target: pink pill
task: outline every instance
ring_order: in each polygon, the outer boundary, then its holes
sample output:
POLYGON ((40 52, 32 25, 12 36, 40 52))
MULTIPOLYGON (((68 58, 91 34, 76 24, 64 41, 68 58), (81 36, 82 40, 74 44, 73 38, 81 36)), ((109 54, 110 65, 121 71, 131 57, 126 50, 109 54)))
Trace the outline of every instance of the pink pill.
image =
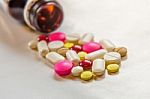
POLYGON ((70 74, 71 72, 71 68, 72 70, 73 66, 72 62, 67 60, 62 60, 64 61, 57 62, 54 67, 56 73, 61 76, 66 76, 70 74))
POLYGON ((100 49, 102 49, 102 47, 99 43, 95 42, 90 42, 83 45, 83 51, 88 52, 86 53, 90 53, 96 51, 100 49))
POLYGON ((66 36, 65 33, 60 32, 57 32, 49 34, 48 38, 50 42, 53 41, 59 40, 64 42, 66 40, 66 36))

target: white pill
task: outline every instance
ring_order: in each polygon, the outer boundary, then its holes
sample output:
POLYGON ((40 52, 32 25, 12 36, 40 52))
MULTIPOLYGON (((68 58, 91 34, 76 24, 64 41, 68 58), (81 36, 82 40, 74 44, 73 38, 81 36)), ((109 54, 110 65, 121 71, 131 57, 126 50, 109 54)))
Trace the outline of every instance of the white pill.
POLYGON ((80 35, 79 34, 71 33, 72 34, 67 34, 66 37, 66 41, 69 42, 74 43, 78 43, 79 39, 80 39, 80 35))
POLYGON ((34 40, 30 41, 28 44, 29 48, 33 50, 37 50, 37 47, 38 41, 34 40))
POLYGON ((49 43, 48 46, 51 51, 56 51, 64 46, 64 43, 61 41, 53 41, 49 43))
POLYGON ((104 74, 105 72, 105 61, 102 59, 97 59, 93 61, 92 70, 92 71, 95 75, 99 75, 99 76, 104 74))
POLYGON ((89 60, 102 59, 103 57, 107 52, 107 50, 103 49, 99 50, 93 52, 86 55, 85 54, 85 59, 89 60))
POLYGON ((79 44, 81 44, 82 45, 86 43, 90 42, 94 40, 94 38, 93 34, 89 33, 84 34, 81 38, 80 37, 79 44))
POLYGON ((65 60, 65 58, 61 55, 55 52, 50 52, 46 55, 46 59, 52 63, 53 64, 54 64, 60 61, 65 60))
POLYGON ((116 64, 120 65, 121 61, 121 55, 119 53, 115 52, 108 52, 110 53, 106 53, 104 56, 104 59, 106 63, 106 66, 110 64, 116 64))
POLYGON ((113 51, 115 47, 115 45, 109 40, 103 39, 105 40, 101 40, 100 42, 101 46, 109 52, 113 51))
POLYGON ((47 42, 43 40, 39 42, 38 42, 37 46, 39 54, 44 57, 45 57, 45 56, 49 51, 49 47, 48 49, 47 42))
POLYGON ((83 67, 79 66, 75 66, 77 67, 73 67, 71 71, 73 76, 80 76, 80 75, 83 71, 83 67))
POLYGON ((68 50, 66 54, 67 59, 73 62, 75 64, 73 65, 78 65, 78 64, 80 61, 80 59, 77 53, 73 50, 68 50))

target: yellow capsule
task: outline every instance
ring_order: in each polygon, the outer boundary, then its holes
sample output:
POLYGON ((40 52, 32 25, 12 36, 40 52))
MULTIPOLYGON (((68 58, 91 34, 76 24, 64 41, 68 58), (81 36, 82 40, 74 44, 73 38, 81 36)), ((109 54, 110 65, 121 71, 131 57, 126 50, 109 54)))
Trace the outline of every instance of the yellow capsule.
POLYGON ((78 55, 80 58, 80 60, 84 60, 85 59, 85 55, 87 55, 87 53, 82 51, 83 52, 79 52, 78 55))
POLYGON ((74 43, 73 43, 68 42, 64 44, 65 49, 66 48, 70 48, 74 46, 74 43))
POLYGON ((82 72, 80 76, 82 80, 88 81, 88 80, 92 79, 93 75, 94 74, 90 71, 86 71, 82 72))
POLYGON ((107 66, 107 69, 108 73, 115 73, 119 71, 119 65, 117 64, 111 64, 107 66))

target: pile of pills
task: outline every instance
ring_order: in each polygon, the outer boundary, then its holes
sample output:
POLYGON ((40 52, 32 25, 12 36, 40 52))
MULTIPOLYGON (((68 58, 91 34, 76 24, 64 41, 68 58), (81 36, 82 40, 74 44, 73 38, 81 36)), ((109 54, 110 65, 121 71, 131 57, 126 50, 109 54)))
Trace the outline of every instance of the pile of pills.
POLYGON ((39 54, 41 56, 53 64, 53 67, 56 74, 63 77, 71 75, 71 76, 80 78, 81 79, 87 81, 92 79, 96 77, 99 77, 105 74, 106 69, 108 73, 109 74, 118 73, 120 68, 121 63, 121 59, 127 55, 127 49, 124 47, 117 47, 110 41, 105 39, 95 43, 93 34, 87 33, 80 37, 80 35, 78 34, 67 34, 60 32, 55 32, 48 35, 42 35, 38 36, 35 40, 30 41, 28 45, 31 49, 37 51, 39 54))

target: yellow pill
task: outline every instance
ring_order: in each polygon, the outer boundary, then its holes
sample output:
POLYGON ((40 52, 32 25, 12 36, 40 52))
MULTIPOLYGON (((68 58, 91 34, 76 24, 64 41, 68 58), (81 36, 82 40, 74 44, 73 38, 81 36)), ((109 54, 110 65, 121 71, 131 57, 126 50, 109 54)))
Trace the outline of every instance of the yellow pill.
POLYGON ((107 66, 108 73, 115 73, 119 71, 119 65, 117 64, 111 64, 107 66))
POLYGON ((85 52, 79 52, 78 55, 80 58, 80 60, 84 60, 85 59, 85 55, 87 55, 87 53, 85 52))
POLYGON ((68 42, 64 44, 65 49, 66 48, 70 48, 74 46, 74 43, 73 43, 68 42))
POLYGON ((86 80, 85 81, 92 79, 93 75, 94 74, 90 71, 86 71, 82 72, 80 76, 82 80, 86 80))

